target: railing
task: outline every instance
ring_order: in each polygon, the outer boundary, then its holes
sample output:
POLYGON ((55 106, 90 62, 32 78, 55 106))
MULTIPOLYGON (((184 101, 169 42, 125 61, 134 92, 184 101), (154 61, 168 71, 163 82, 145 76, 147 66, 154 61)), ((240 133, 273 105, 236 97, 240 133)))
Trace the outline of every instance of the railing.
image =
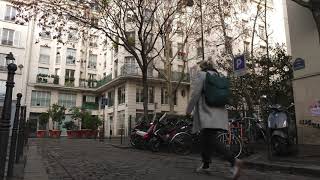
MULTIPOLYGON (((190 75, 189 73, 185 73, 174 71, 172 72, 171 81, 180 81, 182 77, 182 82, 190 82, 190 75)), ((165 79, 163 75, 159 72, 158 74, 158 78, 163 79, 165 79)), ((164 70, 161 69, 160 71, 163 73, 164 73, 164 70)))
MULTIPOLYGON (((127 64, 123 65, 120 69, 120 76, 126 76, 130 75, 137 76, 142 76, 142 72, 139 66, 138 66, 134 64, 133 65, 131 64, 127 64)), ((153 77, 153 70, 151 67, 148 71, 148 77, 153 77)))
POLYGON ((41 83, 52 84, 59 84, 59 76, 57 75, 50 75, 42 74, 38 74, 37 77, 37 83, 41 83))
POLYGON ((98 104, 94 102, 83 102, 82 107, 83 109, 94 110, 98 110, 99 108, 99 104, 98 104))
POLYGON ((98 81, 96 80, 90 80, 80 79, 79 82, 79 86, 85 88, 96 88, 97 86, 98 81))
POLYGON ((102 79, 97 82, 97 86, 95 87, 99 87, 110 82, 111 80, 112 82, 112 74, 110 74, 106 76, 102 79))

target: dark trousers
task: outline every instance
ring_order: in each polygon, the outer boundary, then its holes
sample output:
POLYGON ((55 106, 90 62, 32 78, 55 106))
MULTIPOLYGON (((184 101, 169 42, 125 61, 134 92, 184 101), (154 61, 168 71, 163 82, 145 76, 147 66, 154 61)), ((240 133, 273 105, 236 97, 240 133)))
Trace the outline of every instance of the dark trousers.
POLYGON ((231 163, 231 167, 232 165, 233 167, 235 160, 232 155, 232 153, 228 150, 226 148, 224 144, 217 140, 217 136, 219 135, 219 129, 214 129, 206 128, 201 130, 200 137, 201 149, 202 153, 201 154, 203 163, 207 163, 207 164, 211 163, 211 158, 213 150, 222 155, 223 155, 223 159, 224 159, 231 163))

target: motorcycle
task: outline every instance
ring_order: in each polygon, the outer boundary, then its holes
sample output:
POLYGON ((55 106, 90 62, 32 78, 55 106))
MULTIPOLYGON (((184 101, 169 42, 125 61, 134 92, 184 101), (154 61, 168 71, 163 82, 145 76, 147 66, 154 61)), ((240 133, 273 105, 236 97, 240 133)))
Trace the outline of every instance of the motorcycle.
POLYGON ((130 142, 131 146, 132 146, 139 149, 144 149, 149 146, 149 142, 150 140, 153 136, 155 129, 156 131, 157 125, 161 119, 165 117, 166 114, 165 114, 159 119, 157 119, 157 115, 155 114, 152 121, 149 125, 145 125, 145 123, 146 122, 142 121, 135 126, 131 132, 130 138, 130 142))
POLYGON ((164 145, 169 145, 173 137, 179 132, 185 131, 185 130, 187 123, 186 121, 180 119, 179 116, 173 115, 169 115, 159 121, 158 128, 155 130, 154 135, 150 141, 149 145, 150 149, 154 152, 158 152, 159 151, 161 146, 164 145))
MULTIPOLYGON (((294 106, 294 104, 292 104, 288 107, 284 107, 278 104, 268 105, 270 112, 268 116, 267 124, 268 132, 269 132, 271 149, 272 154, 277 155, 285 155, 289 153, 291 153, 295 151, 294 147, 296 147, 297 143, 297 133, 296 124, 291 115, 289 111, 290 108, 294 106)), ((267 96, 263 96, 264 99, 267 96)))

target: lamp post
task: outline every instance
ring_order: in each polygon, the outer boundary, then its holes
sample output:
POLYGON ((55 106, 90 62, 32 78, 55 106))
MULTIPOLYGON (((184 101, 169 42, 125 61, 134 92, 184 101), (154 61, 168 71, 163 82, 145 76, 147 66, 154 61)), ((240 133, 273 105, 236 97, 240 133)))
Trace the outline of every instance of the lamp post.
POLYGON ((15 159, 16 155, 17 139, 18 130, 19 122, 20 108, 21 104, 20 103, 22 96, 22 94, 20 93, 17 94, 17 99, 15 115, 12 131, 11 141, 10 146, 10 150, 8 166, 8 170, 7 175, 8 177, 12 177, 13 175, 13 166, 15 159))
MULTIPOLYGON (((205 59, 204 52, 204 36, 203 23, 203 19, 202 4, 202 0, 199 0, 200 14, 201 31, 201 38, 202 54, 202 61, 206 60, 205 59)), ((186 5, 186 6, 191 7, 194 5, 194 1, 192 0, 187 0, 186 5)))
POLYGON ((8 67, 8 73, 6 85, 6 92, 4 102, 3 109, 0 121, 0 180, 3 180, 5 175, 5 168, 7 153, 8 144, 10 127, 11 111, 12 99, 12 95, 14 84, 14 79, 15 71, 17 70, 17 66, 14 63, 15 59, 12 53, 11 52, 6 56, 6 60, 8 67))

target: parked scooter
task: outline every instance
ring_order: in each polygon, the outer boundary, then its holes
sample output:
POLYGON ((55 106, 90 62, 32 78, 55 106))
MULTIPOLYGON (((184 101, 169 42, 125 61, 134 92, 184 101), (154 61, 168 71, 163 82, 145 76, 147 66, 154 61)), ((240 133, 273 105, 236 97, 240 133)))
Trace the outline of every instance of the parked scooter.
POLYGON ((130 142, 133 147, 143 149, 149 146, 149 142, 151 138, 152 138, 154 133, 157 128, 157 124, 166 116, 166 114, 162 114, 164 115, 158 119, 157 118, 156 114, 155 114, 151 123, 148 125, 147 126, 142 124, 142 123, 146 123, 142 121, 134 127, 131 133, 130 138, 130 142))
MULTIPOLYGON (((295 120, 291 118, 290 112, 289 114, 289 109, 295 105, 293 104, 292 104, 288 107, 284 107, 278 104, 272 104, 274 105, 269 105, 268 107, 270 111, 268 118, 268 123, 267 127, 269 132, 271 149, 272 154, 277 155, 286 155, 286 154, 294 152, 297 144, 297 132, 295 120)), ((265 99, 268 97, 264 96, 262 97, 265 99)))

